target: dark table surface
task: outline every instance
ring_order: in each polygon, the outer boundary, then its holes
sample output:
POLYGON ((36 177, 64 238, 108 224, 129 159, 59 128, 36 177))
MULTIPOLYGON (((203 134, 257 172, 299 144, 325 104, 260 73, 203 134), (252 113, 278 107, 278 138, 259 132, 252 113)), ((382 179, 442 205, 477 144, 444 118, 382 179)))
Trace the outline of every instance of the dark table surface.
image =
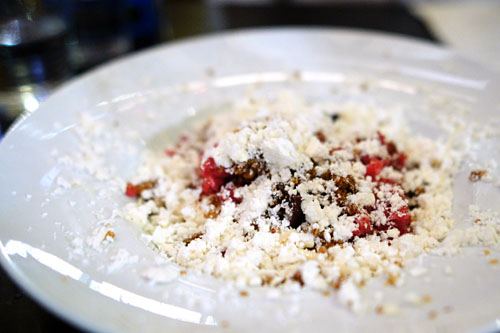
MULTIPOLYGON (((237 5, 223 5, 216 8, 207 9, 201 1, 191 0, 168 1, 167 11, 169 24, 167 25, 169 40, 172 40, 192 35, 221 30, 258 26, 297 25, 308 25, 357 28, 389 32, 416 37, 431 41, 438 42, 423 22, 416 17, 403 5, 391 3, 362 5, 355 4, 303 6, 280 4, 270 6, 258 5, 247 6, 237 5), (188 16, 192 20, 185 20, 188 16)), ((2 326, 1 331, 6 332, 52 332, 59 329, 69 332, 79 330, 37 304, 32 298, 17 287, 4 270, 0 268, 0 310, 2 326)), ((1 132, 4 133, 13 120, 0 117, 1 132)), ((10 221, 1 221, 6 224, 10 221)))

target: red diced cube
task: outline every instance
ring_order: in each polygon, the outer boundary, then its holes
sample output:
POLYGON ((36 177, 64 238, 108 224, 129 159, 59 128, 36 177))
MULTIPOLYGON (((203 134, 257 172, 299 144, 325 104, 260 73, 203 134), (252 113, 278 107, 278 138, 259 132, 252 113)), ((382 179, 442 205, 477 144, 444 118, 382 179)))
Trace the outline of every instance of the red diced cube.
POLYGON ((359 216, 355 219, 355 223, 358 225, 358 229, 354 230, 353 233, 353 237, 357 236, 361 237, 372 232, 371 224, 371 220, 369 216, 366 214, 364 214, 359 216))
POLYGON ((412 221, 411 216, 408 209, 408 206, 404 206, 401 208, 396 212, 394 212, 390 215, 389 220, 400 232, 400 234, 404 234, 408 232, 408 228, 410 224, 412 221))
POLYGON ((219 183, 217 178, 213 177, 207 177, 203 179, 202 190, 202 195, 206 195, 211 194, 218 192, 219 189, 222 184, 219 183))
POLYGON ((202 168, 202 173, 203 177, 207 177, 210 176, 214 177, 223 178, 228 176, 231 175, 227 173, 223 167, 217 165, 212 157, 209 157, 203 164, 201 168, 202 168))
POLYGON ((372 158, 366 168, 366 176, 370 176, 374 179, 380 173, 385 166, 385 162, 380 159, 375 157, 376 158, 372 158))
POLYGON ((214 158, 208 158, 203 164, 201 168, 201 172, 203 180, 202 191, 202 195, 205 195, 217 193, 223 185, 229 181, 230 174, 226 172, 224 168, 215 164, 214 158))
POLYGON ((132 197, 136 197, 138 194, 138 192, 136 188, 137 187, 130 183, 127 183, 126 191, 125 192, 126 196, 132 197))

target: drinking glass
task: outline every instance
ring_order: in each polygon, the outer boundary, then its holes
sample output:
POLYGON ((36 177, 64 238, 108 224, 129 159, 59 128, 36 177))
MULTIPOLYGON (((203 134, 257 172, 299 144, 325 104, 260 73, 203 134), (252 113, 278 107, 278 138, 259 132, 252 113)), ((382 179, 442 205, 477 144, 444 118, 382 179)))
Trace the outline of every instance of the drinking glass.
POLYGON ((24 111, 34 112, 38 107, 40 102, 58 85, 71 76, 73 70, 70 59, 70 37, 67 21, 65 17, 68 1, 16 0, 0 0, 0 116, 9 119, 13 119, 24 111))

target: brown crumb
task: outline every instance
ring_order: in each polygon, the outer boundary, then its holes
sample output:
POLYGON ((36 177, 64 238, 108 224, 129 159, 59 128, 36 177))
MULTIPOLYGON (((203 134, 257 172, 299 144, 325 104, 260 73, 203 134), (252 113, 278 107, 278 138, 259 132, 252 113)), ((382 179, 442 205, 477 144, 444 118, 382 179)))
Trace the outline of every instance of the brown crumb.
POLYGON ((428 318, 432 320, 436 318, 438 314, 436 311, 433 310, 428 313, 428 318))
POLYGON ((306 173, 309 177, 311 179, 316 177, 317 176, 315 168, 313 166, 313 168, 307 171, 306 173))
POLYGON ((484 249, 484 254, 487 255, 489 255, 491 252, 490 251, 486 249, 485 251, 484 249))
POLYGON ((492 259, 488 262, 493 265, 500 263, 499 262, 499 260, 497 259, 492 259))
POLYGON ((388 278, 385 283, 385 285, 389 285, 394 286, 397 284, 397 277, 391 273, 389 273, 388 278))
POLYGON ((304 212, 303 212, 301 207, 302 203, 302 197, 299 195, 291 195, 290 199, 291 211, 291 215, 289 219, 290 223, 290 227, 296 229, 304 222, 305 222, 305 217, 304 212))
POLYGON ((224 328, 229 328, 229 322, 225 320, 224 320, 222 321, 221 322, 221 327, 224 328))
POLYGON ((469 176, 469 180, 472 182, 476 182, 480 180, 487 174, 487 170, 472 170, 469 176))
POLYGON ((183 242, 187 245, 186 246, 190 244, 193 240, 200 238, 203 234, 204 233, 199 232, 197 233, 196 233, 185 239, 184 240, 183 242))
POLYGON ((329 296, 330 295, 330 291, 326 290, 321 293, 323 296, 329 296))
POLYGON ((206 67, 205 73, 207 77, 213 77, 215 74, 215 72, 213 68, 209 67, 207 69, 206 67))
POLYGON ((283 278, 283 279, 276 283, 275 285, 277 286, 285 284, 287 282, 287 278, 283 278))
POLYGON ((258 225, 257 221, 252 221, 250 224, 250 226, 254 228, 254 230, 259 231, 260 229, 259 225, 258 225))
POLYGON ((178 273, 182 276, 183 276, 187 274, 187 271, 186 270, 182 270, 178 273))
POLYGON ((106 232, 104 239, 106 239, 108 237, 114 238, 115 237, 115 233, 112 231, 110 230, 106 232))
POLYGON ((424 303, 430 303, 432 300, 431 296, 427 294, 425 295, 424 296, 422 300, 424 303))
POLYGON ((295 71, 291 74, 291 78, 294 80, 300 80, 302 79, 302 75, 301 71, 297 70, 295 71))
POLYGON ((213 195, 209 197, 210 210, 209 211, 204 213, 204 217, 208 219, 209 218, 213 219, 217 218, 221 210, 221 201, 219 197, 215 195, 213 195))
POLYGON ((375 308, 375 312, 378 314, 382 314, 383 312, 383 306, 381 305, 377 305, 375 308))
POLYGON ((350 203, 345 206, 344 210, 349 216, 353 216, 359 213, 359 209, 356 204, 350 203))
POLYGON ((481 219, 477 218, 474 222, 475 224, 476 222, 476 224, 481 222, 481 219))
POLYGON ((391 142, 388 142, 386 146, 387 146, 387 150, 390 156, 391 155, 392 155, 398 152, 397 148, 394 142, 393 141, 389 141, 391 142))
POLYGON ((315 135, 320 142, 323 143, 326 141, 326 138, 323 132, 319 131, 315 133, 315 135))
POLYGON ((337 190, 335 192, 339 206, 344 205, 347 199, 347 196, 356 192, 356 184, 353 176, 351 175, 347 175, 346 177, 338 176, 335 177, 335 185, 337 186, 337 190))
POLYGON ((328 170, 326 171, 319 176, 321 179, 326 180, 327 180, 327 181, 332 179, 332 175, 331 171, 328 170))
POLYGON ((141 194, 144 190, 148 190, 151 189, 156 186, 157 182, 156 180, 151 180, 153 181, 145 181, 136 185, 130 184, 132 183, 127 183, 126 195, 137 198, 141 196, 141 194))
POLYGON ((433 168, 437 168, 436 169, 441 167, 442 163, 440 160, 434 159, 432 160, 431 161, 431 165, 433 168))
POLYGON ((418 186, 415 190, 415 193, 417 196, 421 194, 425 193, 425 189, 419 186, 419 188, 418 186))
POLYGON ((361 91, 366 92, 369 88, 369 83, 365 81, 361 82, 359 87, 361 91))
POLYGON ((242 186, 250 184, 254 180, 261 175, 268 171, 266 164, 264 160, 256 159, 250 159, 243 163, 239 164, 234 167, 234 176, 233 183, 237 186, 242 186))
POLYGON ((326 253, 327 251, 326 247, 322 246, 320 246, 319 250, 318 248, 318 253, 326 253))
POLYGON ((248 291, 243 290, 239 292, 239 295, 242 297, 248 297, 249 295, 248 291))
POLYGON ((261 284, 262 286, 266 285, 270 285, 273 280, 273 276, 269 275, 267 276, 266 276, 262 279, 261 284))
POLYGON ((166 208, 166 203, 161 198, 155 197, 153 200, 157 207, 162 208, 166 208))
POLYGON ((291 280, 298 282, 301 286, 304 286, 304 282, 303 280, 301 270, 300 272, 299 270, 295 272, 293 276, 292 274, 291 280))
POLYGON ((211 210, 209 211, 205 213, 204 212, 204 217, 207 219, 216 219, 218 217, 218 213, 215 211, 213 210, 211 210))
POLYGON ((345 279, 346 278, 342 276, 340 277, 335 281, 333 281, 329 284, 336 290, 338 290, 342 284, 345 279))

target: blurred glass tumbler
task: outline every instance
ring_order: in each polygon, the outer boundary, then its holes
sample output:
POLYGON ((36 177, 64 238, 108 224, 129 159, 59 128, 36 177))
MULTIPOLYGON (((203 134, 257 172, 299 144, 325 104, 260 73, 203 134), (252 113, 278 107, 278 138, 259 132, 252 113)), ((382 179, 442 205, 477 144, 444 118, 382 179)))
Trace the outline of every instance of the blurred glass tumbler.
POLYGON ((71 17, 76 39, 75 64, 80 71, 86 70, 91 67, 125 53, 131 51, 133 47, 133 37, 129 30, 128 0, 72 0, 72 13, 71 17))
POLYGON ((38 1, 1 0, 0 11, 0 113, 11 120, 24 111, 33 111, 37 109, 40 101, 47 97, 50 92, 59 84, 71 76, 72 70, 68 45, 68 27, 62 15, 46 5, 38 1))

